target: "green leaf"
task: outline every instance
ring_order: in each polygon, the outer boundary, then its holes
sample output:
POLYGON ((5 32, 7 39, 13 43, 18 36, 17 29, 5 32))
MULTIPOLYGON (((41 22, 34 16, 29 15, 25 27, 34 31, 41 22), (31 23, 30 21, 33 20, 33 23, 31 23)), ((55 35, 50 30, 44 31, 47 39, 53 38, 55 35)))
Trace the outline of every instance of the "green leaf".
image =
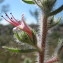
POLYGON ((33 4, 35 3, 31 0, 21 0, 24 2, 29 4, 33 4))
POLYGON ((23 53, 27 53, 39 51, 36 49, 21 49, 15 48, 4 46, 1 47, 5 49, 6 49, 12 52, 23 53))
POLYGON ((51 25, 49 28, 51 28, 57 25, 58 25, 61 20, 61 18, 56 20, 58 21, 57 22, 51 25))

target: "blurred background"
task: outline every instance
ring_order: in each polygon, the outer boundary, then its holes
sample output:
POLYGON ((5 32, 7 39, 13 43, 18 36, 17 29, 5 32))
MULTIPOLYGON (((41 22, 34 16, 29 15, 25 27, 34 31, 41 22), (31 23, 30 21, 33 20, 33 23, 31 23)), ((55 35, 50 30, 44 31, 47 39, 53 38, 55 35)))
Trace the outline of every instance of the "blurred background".
MULTIPOLYGON (((12 32, 13 26, 11 25, 10 24, 0 17, 0 59, 0 63, 35 63, 36 56, 35 53, 17 53, 9 52, 9 51, 2 48, 1 47, 2 46, 7 46, 21 48, 22 47, 24 47, 18 44, 17 43, 14 39, 13 36, 13 30, 12 32)), ((39 27, 38 23, 39 19, 38 19, 40 15, 39 14, 40 10, 41 11, 39 7, 37 5, 33 5, 27 4, 23 2, 20 0, 0 0, 0 16, 3 15, 5 18, 5 13, 4 15, 5 12, 8 13, 9 17, 11 12, 12 13, 14 17, 18 20, 22 20, 21 19, 22 14, 24 14, 26 23, 29 25, 38 32, 38 25, 39 27)), ((55 16, 53 20, 54 20, 54 22, 58 21, 58 18, 62 18, 61 19, 58 25, 54 27, 50 30, 49 31, 47 40, 48 46, 47 48, 46 48, 48 57, 52 57, 51 56, 55 50, 56 47, 58 43, 58 40, 59 38, 63 38, 63 11, 61 12, 57 15, 55 16), (47 49, 48 48, 48 51, 47 49)), ((57 2, 54 8, 55 9, 62 5, 63 3, 63 1, 62 0, 58 1, 60 0, 57 0, 57 2)), ((26 45, 25 49, 27 47, 26 45)), ((52 19, 51 17, 50 20, 52 19)))

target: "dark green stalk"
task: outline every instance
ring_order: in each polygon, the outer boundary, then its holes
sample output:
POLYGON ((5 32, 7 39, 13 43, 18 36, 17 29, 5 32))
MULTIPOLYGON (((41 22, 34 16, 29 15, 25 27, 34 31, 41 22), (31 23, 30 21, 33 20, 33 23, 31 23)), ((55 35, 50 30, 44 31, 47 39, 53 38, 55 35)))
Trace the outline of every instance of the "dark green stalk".
POLYGON ((61 6, 57 9, 51 12, 48 16, 50 16, 55 15, 63 10, 63 5, 61 6))

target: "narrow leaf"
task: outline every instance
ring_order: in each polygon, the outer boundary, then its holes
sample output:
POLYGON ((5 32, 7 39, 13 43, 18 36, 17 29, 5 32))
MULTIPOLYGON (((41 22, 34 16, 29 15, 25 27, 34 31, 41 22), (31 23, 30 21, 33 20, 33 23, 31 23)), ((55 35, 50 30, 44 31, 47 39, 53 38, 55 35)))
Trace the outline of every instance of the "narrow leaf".
POLYGON ((62 18, 58 19, 58 21, 50 26, 49 28, 51 28, 57 25, 58 25, 61 20, 61 19, 62 18))
POLYGON ((24 2, 29 4, 33 4, 35 3, 31 0, 21 0, 24 2))
POLYGON ((4 46, 1 47, 5 49, 6 49, 12 52, 22 53, 26 53, 35 52, 38 50, 36 49, 24 49, 26 50, 22 49, 15 48, 4 46))

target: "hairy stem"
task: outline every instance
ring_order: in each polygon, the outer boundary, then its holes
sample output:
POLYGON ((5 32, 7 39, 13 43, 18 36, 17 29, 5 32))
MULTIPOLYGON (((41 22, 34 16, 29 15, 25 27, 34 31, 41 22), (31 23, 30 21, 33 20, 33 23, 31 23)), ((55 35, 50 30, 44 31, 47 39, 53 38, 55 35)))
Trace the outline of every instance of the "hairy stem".
POLYGON ((42 51, 40 52, 39 53, 39 63, 44 63, 44 59, 45 47, 46 40, 47 30, 47 16, 44 15, 43 18, 43 27, 42 31, 43 29, 42 34, 42 38, 40 39, 42 39, 41 43, 41 47, 42 51))

